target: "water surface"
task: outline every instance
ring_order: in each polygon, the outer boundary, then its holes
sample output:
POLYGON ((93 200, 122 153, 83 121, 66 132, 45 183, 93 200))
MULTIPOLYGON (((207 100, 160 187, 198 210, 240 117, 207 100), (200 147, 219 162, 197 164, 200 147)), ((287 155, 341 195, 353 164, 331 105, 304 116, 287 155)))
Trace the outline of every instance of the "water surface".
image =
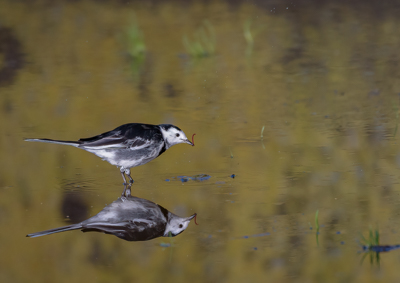
POLYGON ((367 235, 370 229, 379 231, 381 245, 399 245, 399 132, 399 9, 396 3, 379 5, 289 3, 234 3, 222 2, 114 3, 106 1, 45 1, 25 2, 1 1, 0 6, 1 102, 0 223, 3 227, 0 236, 0 278, 2 282, 131 282, 136 280, 151 282, 263 282, 267 279, 273 282, 395 282, 399 280, 399 250, 381 254, 379 265, 362 260, 360 234, 367 235), (132 169, 133 194, 160 204, 178 215, 187 216, 197 212, 198 227, 191 223, 185 232, 172 239, 160 238, 146 242, 127 242, 109 235, 74 231, 32 239, 25 238, 26 234, 78 222, 96 214, 120 195, 123 188, 119 170, 89 153, 69 146, 23 142, 24 137, 74 140, 99 134, 129 122, 177 124, 189 137, 195 132, 195 147, 176 145, 151 163, 132 169), (183 43, 184 35, 194 42, 199 29, 207 30, 205 20, 211 24, 215 39, 215 51, 204 58, 191 56, 183 43), (144 44, 144 52, 134 56, 127 32, 136 28, 142 36, 133 43, 135 50, 144 44), (319 230, 317 243, 315 217, 317 209, 319 230))

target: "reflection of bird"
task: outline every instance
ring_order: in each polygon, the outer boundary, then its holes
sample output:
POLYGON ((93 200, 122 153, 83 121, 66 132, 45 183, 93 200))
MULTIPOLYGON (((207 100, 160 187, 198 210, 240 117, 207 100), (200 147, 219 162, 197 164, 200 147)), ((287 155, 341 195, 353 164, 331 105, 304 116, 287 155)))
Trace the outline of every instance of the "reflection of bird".
POLYGON ((191 220, 196 217, 196 213, 186 218, 180 217, 170 212, 161 206, 154 203, 148 200, 128 195, 128 196, 119 198, 109 205, 96 215, 80 223, 30 234, 26 237, 37 237, 50 234, 72 230, 76 230, 80 229, 84 232, 94 231, 99 232, 103 232, 107 234, 112 234, 122 239, 129 241, 144 241, 163 236, 166 237, 170 236, 175 236, 183 232, 188 226, 191 220))
POLYGON ((43 142, 70 145, 81 148, 94 154, 114 165, 119 166, 124 182, 126 183, 125 174, 129 177, 131 184, 133 180, 130 173, 130 168, 142 165, 156 158, 166 150, 175 144, 184 143, 194 145, 186 136, 184 132, 174 125, 166 124, 156 125, 132 123, 120 126, 113 130, 90 138, 81 139, 77 141, 66 141, 46 139, 24 139, 27 141, 43 142))

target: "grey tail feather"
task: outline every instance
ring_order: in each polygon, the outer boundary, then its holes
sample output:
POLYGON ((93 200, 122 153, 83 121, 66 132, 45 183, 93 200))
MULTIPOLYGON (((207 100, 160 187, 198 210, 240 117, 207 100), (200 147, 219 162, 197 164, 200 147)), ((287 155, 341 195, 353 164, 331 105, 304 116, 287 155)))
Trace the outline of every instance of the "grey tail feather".
POLYGON ((65 226, 57 228, 47 230, 39 232, 33 233, 26 235, 26 237, 30 237, 32 238, 47 235, 51 234, 56 233, 67 231, 80 229, 82 228, 81 224, 73 224, 71 225, 65 226))
POLYGON ((43 139, 23 139, 26 141, 36 142, 53 143, 58 144, 69 145, 77 147, 81 144, 80 143, 75 141, 63 141, 59 140, 43 139))

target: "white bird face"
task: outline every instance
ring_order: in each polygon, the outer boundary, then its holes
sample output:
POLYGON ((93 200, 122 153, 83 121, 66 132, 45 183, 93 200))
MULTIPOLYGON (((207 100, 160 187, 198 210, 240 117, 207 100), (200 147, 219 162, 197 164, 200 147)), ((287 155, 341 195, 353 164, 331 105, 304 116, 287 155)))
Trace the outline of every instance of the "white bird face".
POLYGON ((177 127, 172 125, 164 124, 160 125, 159 125, 165 141, 167 142, 168 147, 170 147, 176 144, 182 143, 186 143, 191 145, 193 146, 194 145, 186 136, 184 132, 177 127))
POLYGON ((183 232, 188 226, 191 220, 196 217, 196 213, 191 216, 186 218, 182 218, 171 213, 169 213, 169 220, 166 226, 165 232, 164 233, 164 237, 168 237, 171 232, 171 236, 175 236, 183 232))

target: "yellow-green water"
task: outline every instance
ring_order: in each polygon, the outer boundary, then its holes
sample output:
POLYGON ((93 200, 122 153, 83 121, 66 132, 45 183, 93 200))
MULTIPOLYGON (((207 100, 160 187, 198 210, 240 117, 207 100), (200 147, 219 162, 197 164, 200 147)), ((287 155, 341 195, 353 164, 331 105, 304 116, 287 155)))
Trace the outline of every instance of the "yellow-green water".
POLYGON ((7 28, 20 45, 20 61, 6 62, 5 43, 0 39, 1 68, 15 71, 15 76, 1 82, 0 91, 0 225, 0 282, 267 282, 398 282, 399 250, 381 255, 380 267, 367 261, 361 264, 360 233, 366 235, 370 228, 379 230, 381 244, 399 244, 400 187, 399 182, 400 157, 399 142, 400 45, 398 9, 395 2, 376 8, 369 5, 290 3, 283 5, 229 4, 217 1, 199 2, 116 3, 104 1, 53 1, 18 2, 2 0, 0 4, 0 28, 7 28), (195 147, 176 145, 151 163, 132 169, 134 181, 133 194, 153 201, 182 216, 198 213, 198 226, 191 223, 185 232, 172 239, 160 238, 146 242, 127 242, 110 235, 74 231, 31 239, 26 234, 70 224, 66 216, 79 210, 79 217, 88 218, 119 197, 123 187, 118 169, 87 152, 66 146, 23 142, 26 137, 74 140, 98 134, 128 122, 171 123, 181 127, 189 137, 195 132, 195 147), (190 58, 183 44, 184 35, 193 40, 197 31, 204 26, 204 19, 211 23, 215 37, 215 54, 205 58, 190 58), (141 30, 146 52, 134 60, 129 56, 127 33, 135 25, 141 30), (177 176, 191 176, 206 173, 212 177, 205 181, 164 181, 177 176), (317 245, 315 215, 318 209, 319 234, 317 245), (172 241, 173 246, 166 248, 160 245, 172 241))

